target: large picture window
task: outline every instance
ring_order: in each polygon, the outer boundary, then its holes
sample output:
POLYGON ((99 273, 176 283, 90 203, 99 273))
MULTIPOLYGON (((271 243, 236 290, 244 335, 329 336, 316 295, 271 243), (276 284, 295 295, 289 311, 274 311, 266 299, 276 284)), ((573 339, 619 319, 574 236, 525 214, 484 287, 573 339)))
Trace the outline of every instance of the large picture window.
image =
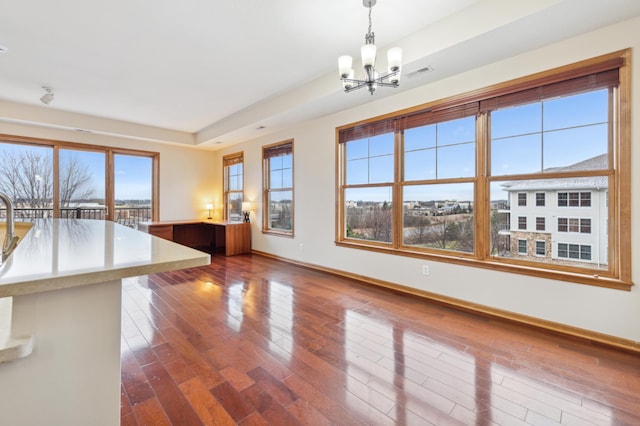
MULTIPOLYGON (((8 194, 13 201, 15 218, 21 221, 31 221, 42 218, 85 219, 110 220, 136 229, 140 223, 158 219, 158 153, 67 142, 5 135, 0 135, 0 191, 8 194)), ((6 216, 6 208, 0 207, 0 220, 6 216)))
POLYGON ((630 193, 629 80, 629 51, 622 51, 452 98, 337 129, 338 187, 338 219, 336 241, 342 246, 429 258, 616 288, 630 289, 630 237, 621 230, 631 222, 628 199, 630 193), (527 241, 534 241, 535 249, 527 252, 527 241), (535 226, 526 226, 527 216, 535 220, 535 226))
POLYGON ((293 236, 294 215, 293 200, 294 195, 293 186, 293 139, 275 144, 263 147, 263 174, 264 188, 263 203, 265 210, 263 217, 263 231, 284 235, 293 236))
POLYGON ((242 221, 242 205, 244 198, 243 185, 244 181, 243 166, 243 152, 223 156, 223 177, 224 219, 231 221, 242 221))

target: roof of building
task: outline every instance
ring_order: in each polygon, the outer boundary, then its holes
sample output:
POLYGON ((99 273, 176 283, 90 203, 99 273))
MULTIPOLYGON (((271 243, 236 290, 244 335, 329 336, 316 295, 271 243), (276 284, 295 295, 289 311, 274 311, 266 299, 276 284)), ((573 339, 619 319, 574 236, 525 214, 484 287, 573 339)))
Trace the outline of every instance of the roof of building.
MULTIPOLYGON (((579 177, 561 178, 517 180, 505 182, 501 185, 505 191, 529 191, 538 190, 587 189, 606 190, 608 187, 608 178, 605 176, 594 176, 590 177, 579 177)), ((545 169, 542 173, 557 172, 565 172, 595 170, 600 170, 607 169, 608 165, 608 154, 602 154, 564 167, 558 167, 545 169)))

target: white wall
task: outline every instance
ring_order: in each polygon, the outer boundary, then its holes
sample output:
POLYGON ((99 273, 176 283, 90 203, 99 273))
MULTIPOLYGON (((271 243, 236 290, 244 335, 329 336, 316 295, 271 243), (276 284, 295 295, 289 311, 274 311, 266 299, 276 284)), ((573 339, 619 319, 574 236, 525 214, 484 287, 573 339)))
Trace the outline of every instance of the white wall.
MULTIPOLYGON (((221 165, 221 155, 242 150, 245 154, 245 189, 247 197, 255 202, 257 216, 252 225, 252 249, 303 262, 345 271, 500 309, 640 342, 640 292, 636 286, 630 292, 442 263, 339 247, 334 244, 335 226, 335 127, 447 97, 629 47, 640 48, 640 19, 634 19, 533 51, 444 80, 306 123, 216 153, 216 164, 221 165), (295 215, 295 239, 261 234, 261 146, 294 137, 295 215), (423 276, 421 270, 425 262, 431 266, 431 276, 423 276)), ((637 174, 640 169, 640 131, 633 131, 633 169, 632 210, 637 218, 640 207, 640 182, 637 174)), ((633 275, 637 281, 640 268, 640 251, 637 246, 633 252, 633 275)), ((640 130, 640 108, 633 108, 632 127, 640 130)), ((640 222, 636 219, 632 231, 633 243, 640 241, 640 222)), ((632 96, 634 106, 640 98, 640 88, 635 83, 632 96)), ((632 68, 635 82, 640 81, 640 66, 632 68)), ((216 187, 221 188, 219 175, 216 179, 216 187)))
MULTIPOLYGON (((0 122, 0 134, 6 134, 106 146, 160 152, 160 220, 168 220, 202 218, 207 218, 206 204, 213 201, 215 192, 214 188, 215 180, 214 153, 205 150, 161 143, 156 143, 115 137, 98 134, 90 134, 64 130, 0 122)), ((82 123, 78 121, 77 126, 81 127, 82 123)))

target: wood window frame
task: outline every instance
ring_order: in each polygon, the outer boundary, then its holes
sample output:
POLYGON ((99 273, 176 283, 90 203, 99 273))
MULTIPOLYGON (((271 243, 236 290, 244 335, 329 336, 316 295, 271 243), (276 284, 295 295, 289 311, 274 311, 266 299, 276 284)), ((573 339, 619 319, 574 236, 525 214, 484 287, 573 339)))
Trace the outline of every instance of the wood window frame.
POLYGON ((159 170, 160 154, 156 152, 98 145, 39 138, 0 134, 0 141, 9 143, 48 147, 53 149, 53 189, 53 218, 60 218, 59 197, 58 191, 59 183, 59 149, 66 149, 99 152, 105 153, 105 202, 107 206, 106 219, 111 221, 115 220, 115 202, 114 191, 115 187, 114 170, 114 155, 130 155, 150 158, 152 162, 151 221, 159 221, 159 170))
MULTIPOLYGON (((222 160, 223 164, 223 220, 229 220, 229 195, 232 193, 241 193, 243 202, 245 200, 244 193, 244 152, 242 151, 223 156, 222 160), (229 190, 229 182, 228 167, 237 164, 242 164, 242 190, 229 190)), ((242 214, 240 219, 242 221, 242 214)))
MULTIPOLYGON (((491 86, 354 123, 336 127, 336 217, 335 244, 339 246, 477 267, 622 290, 630 290, 633 285, 631 274, 631 234, 622 231, 631 227, 631 48, 615 52, 491 86), (609 165, 605 173, 610 182, 606 203, 608 211, 609 264, 607 270, 582 269, 558 265, 548 265, 529 262, 520 259, 500 260, 490 256, 490 239, 488 230, 490 197, 489 190, 490 183, 496 181, 489 173, 490 144, 487 140, 487 112, 502 105, 571 93, 571 87, 579 88, 589 84, 596 88, 610 87, 610 101, 615 103, 610 120, 609 165), (461 257, 459 253, 447 253, 414 249, 399 245, 396 239, 400 236, 401 216, 394 202, 394 244, 382 245, 347 238, 345 234, 345 186, 344 177, 345 163, 344 146, 346 142, 393 129, 397 137, 402 120, 424 113, 444 112, 448 109, 461 108, 468 104, 479 105, 477 132, 477 172, 474 180, 476 188, 474 212, 476 231, 474 254, 461 257)), ((394 194, 399 194, 402 162, 396 150, 394 194)), ((586 176, 604 174, 599 171, 586 176)), ((514 176, 523 180, 529 176, 514 176)))
POLYGON ((262 147, 263 181, 263 204, 264 208, 263 215, 262 233, 293 238, 295 234, 295 168, 294 145, 294 138, 267 145, 262 147), (291 187, 283 188, 279 188, 279 190, 290 190, 292 198, 291 207, 291 229, 287 230, 272 228, 269 221, 270 207, 270 194, 271 190, 270 177, 270 159, 274 157, 291 154, 291 187))

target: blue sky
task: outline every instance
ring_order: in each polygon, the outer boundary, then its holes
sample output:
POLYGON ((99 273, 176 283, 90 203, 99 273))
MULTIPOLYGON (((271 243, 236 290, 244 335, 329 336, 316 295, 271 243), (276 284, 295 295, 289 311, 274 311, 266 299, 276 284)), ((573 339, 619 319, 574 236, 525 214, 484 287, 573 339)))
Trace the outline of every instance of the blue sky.
MULTIPOLYGON (((607 152, 608 148, 608 90, 604 89, 582 94, 497 110, 491 114, 491 176, 507 176, 517 174, 535 173, 552 168, 568 166, 607 152)), ((405 181, 457 178, 470 178, 475 176, 475 116, 406 130, 404 159, 405 181)), ((347 143, 346 157, 347 163, 347 184, 393 183, 394 141, 393 133, 388 133, 347 143)), ((404 201, 454 200, 463 201, 473 199, 473 188, 471 184, 455 184, 418 185, 405 187, 404 201)), ((347 191, 345 200, 391 201, 390 187, 370 189, 351 189, 347 191)), ((507 194, 502 191, 492 193, 492 199, 505 199, 507 194)))
MULTIPOLYGON (((152 158, 115 154, 114 159, 115 198, 120 200, 139 199, 151 199, 152 158)), ((62 165, 73 156, 79 163, 87 168, 92 177, 92 187, 94 191, 94 198, 105 199, 105 158, 106 154, 102 152, 65 149, 60 149, 60 160, 62 165)), ((16 153, 23 152, 35 152, 48 159, 51 165, 53 157, 53 150, 49 147, 11 144, 2 143, 0 147, 0 152, 4 151, 16 153)))

